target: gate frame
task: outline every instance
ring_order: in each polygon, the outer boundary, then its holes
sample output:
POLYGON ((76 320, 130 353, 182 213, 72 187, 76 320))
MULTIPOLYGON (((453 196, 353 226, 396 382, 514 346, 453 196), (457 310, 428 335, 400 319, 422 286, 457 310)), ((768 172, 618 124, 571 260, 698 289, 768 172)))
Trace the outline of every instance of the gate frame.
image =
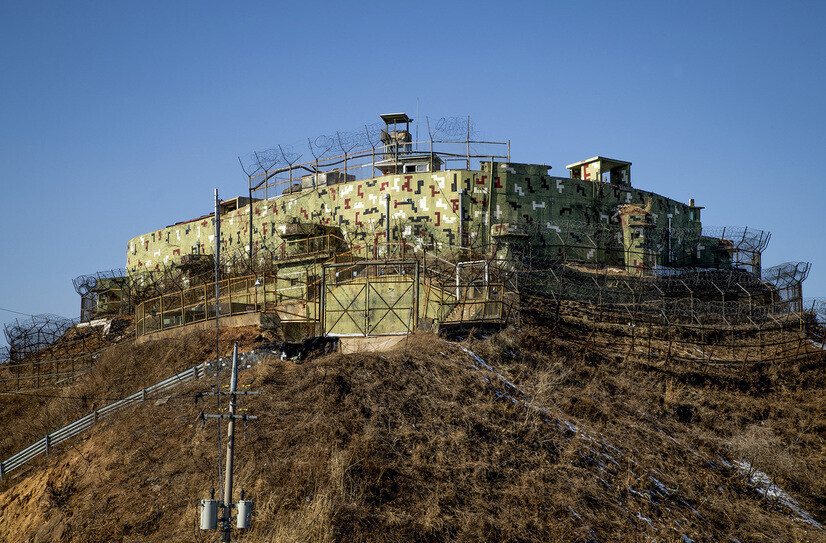
MULTIPOLYGON (((322 336, 328 336, 327 323, 327 296, 328 288, 327 279, 329 271, 347 267, 392 266, 413 267, 413 273, 412 284, 405 289, 405 293, 412 287, 412 323, 403 334, 413 332, 418 328, 420 307, 419 301, 420 279, 420 263, 418 259, 411 260, 369 260, 353 262, 333 263, 326 263, 322 264, 320 307, 319 314, 322 336)), ((369 303, 370 283, 368 275, 358 295, 363 292, 365 297, 365 324, 363 334, 358 334, 359 337, 376 337, 370 334, 369 315, 370 308, 369 303)), ((395 303, 387 305, 387 311, 378 322, 381 322, 391 311, 398 318, 396 305, 402 300, 401 295, 395 303)), ((342 312, 342 316, 347 313, 353 302, 352 300, 342 312)), ((358 328, 362 328, 356 319, 348 315, 358 328)), ((379 336, 388 334, 376 334, 379 336)), ((380 294, 381 299, 386 302, 380 294)), ((340 321, 340 316, 336 323, 340 321)))

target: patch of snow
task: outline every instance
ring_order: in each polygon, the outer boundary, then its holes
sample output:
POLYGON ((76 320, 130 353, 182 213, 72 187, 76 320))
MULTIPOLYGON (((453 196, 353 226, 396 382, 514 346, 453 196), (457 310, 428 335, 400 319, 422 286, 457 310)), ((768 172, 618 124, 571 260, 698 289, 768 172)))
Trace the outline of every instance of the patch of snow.
POLYGON ((658 531, 658 529, 652 524, 651 520, 643 516, 642 516, 640 512, 637 512, 636 517, 637 519, 645 521, 648 525, 656 531, 658 531))
POLYGON ((657 479, 651 475, 649 473, 648 475, 649 479, 653 482, 658 491, 664 496, 668 495, 669 491, 669 489, 662 483, 657 479))
POLYGON ((753 468, 748 461, 735 461, 734 465, 740 473, 747 477, 747 481, 749 485, 766 498, 776 500, 797 515, 797 519, 818 529, 823 531, 823 526, 818 522, 806 511, 800 506, 798 502, 787 493, 776 485, 767 474, 759 470, 753 468))

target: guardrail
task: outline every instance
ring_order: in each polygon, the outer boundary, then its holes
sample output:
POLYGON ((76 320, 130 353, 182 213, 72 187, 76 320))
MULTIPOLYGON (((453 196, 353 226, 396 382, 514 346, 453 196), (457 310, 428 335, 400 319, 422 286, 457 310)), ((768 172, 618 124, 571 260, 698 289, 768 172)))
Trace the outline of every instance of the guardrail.
POLYGON ((8 458, 0 463, 0 480, 4 479, 7 473, 17 468, 41 454, 46 453, 54 446, 93 427, 101 419, 109 416, 121 410, 145 401, 153 395, 165 392, 183 383, 199 379, 205 376, 205 364, 201 363, 115 402, 101 408, 47 435, 43 438, 8 458))

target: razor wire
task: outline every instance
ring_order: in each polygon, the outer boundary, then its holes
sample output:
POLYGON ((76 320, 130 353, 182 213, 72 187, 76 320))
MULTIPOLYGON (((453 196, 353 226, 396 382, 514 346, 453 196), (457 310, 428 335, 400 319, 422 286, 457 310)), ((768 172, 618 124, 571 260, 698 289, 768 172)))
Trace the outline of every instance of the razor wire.
MULTIPOLYGON (((249 153, 241 162, 243 170, 249 175, 290 167, 302 157, 310 156, 320 159, 331 156, 365 152, 378 149, 381 145, 382 132, 386 129, 384 122, 369 123, 360 128, 309 137, 305 143, 282 144, 266 149, 249 153)), ((432 141, 455 140, 461 139, 463 143, 468 136, 473 137, 476 133, 474 125, 468 118, 453 116, 431 120, 426 118, 426 124, 429 124, 428 139, 432 141)))
POLYGON ((18 362, 32 356, 51 356, 69 347, 68 342, 59 342, 66 332, 79 322, 79 319, 70 319, 56 315, 48 314, 40 314, 24 319, 17 319, 4 325, 4 333, 8 346, 8 361, 13 362, 18 362))

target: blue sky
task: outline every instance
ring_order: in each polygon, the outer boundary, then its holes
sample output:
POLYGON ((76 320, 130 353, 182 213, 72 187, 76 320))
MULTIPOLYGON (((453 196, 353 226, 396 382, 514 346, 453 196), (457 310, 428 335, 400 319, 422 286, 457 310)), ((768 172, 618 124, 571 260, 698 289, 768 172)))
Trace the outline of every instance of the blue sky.
MULTIPOLYGON (((80 301, 70 282, 75 275, 124 266, 128 238, 210 211, 213 187, 226 198, 246 193, 246 182, 236 156, 374 122, 380 112, 406 111, 414 116, 418 98, 420 117, 471 116, 480 137, 512 141, 512 160, 552 164, 554 175, 566 175, 565 165, 597 154, 631 161, 634 186, 705 206, 704 224, 748 226, 773 232, 763 265, 802 260, 814 263, 804 295, 826 296, 823 212, 826 190, 818 164, 825 147, 826 46, 824 2, 660 2, 375 2, 230 3, 224 2, 7 2, 0 14, 0 173, 4 216, 0 246, 0 308, 77 317, 80 301)), ((0 311, 0 323, 17 317, 0 311)))

